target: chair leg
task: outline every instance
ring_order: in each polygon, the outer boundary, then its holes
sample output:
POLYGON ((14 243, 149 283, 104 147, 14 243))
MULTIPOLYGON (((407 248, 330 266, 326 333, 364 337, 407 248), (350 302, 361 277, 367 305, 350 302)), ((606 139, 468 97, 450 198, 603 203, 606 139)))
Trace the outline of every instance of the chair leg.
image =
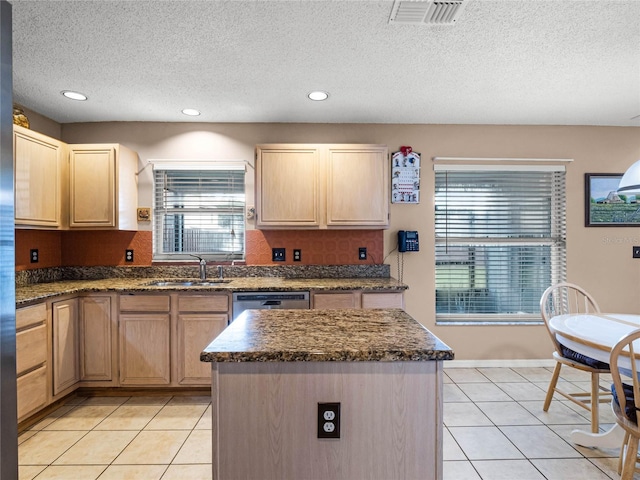
POLYGON ((631 435, 630 434, 626 446, 627 446, 624 459, 623 467, 621 475, 621 480, 633 480, 635 470, 635 466, 637 459, 638 447, 638 443, 639 439, 631 435))
POLYGON ((621 447, 619 457, 618 459, 617 472, 619 476, 621 474, 623 461, 626 447, 629 440, 629 432, 625 431, 625 436, 621 447))
POLYGON ((592 371, 591 376, 591 406, 590 404, 591 412, 591 429, 592 433, 598 433, 599 429, 599 374, 592 371))
POLYGON ((555 390, 560 373, 562 364, 558 362, 555 367, 549 386, 543 407, 543 411, 548 411, 552 398, 555 392, 555 390))

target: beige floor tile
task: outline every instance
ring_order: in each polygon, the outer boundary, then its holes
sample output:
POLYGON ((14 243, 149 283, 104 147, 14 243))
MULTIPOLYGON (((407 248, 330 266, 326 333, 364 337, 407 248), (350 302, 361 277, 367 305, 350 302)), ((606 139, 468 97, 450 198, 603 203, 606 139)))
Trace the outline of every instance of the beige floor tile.
POLYGON ((116 406, 80 405, 47 426, 46 425, 45 430, 91 430, 119 407, 116 406))
POLYGON ((525 383, 520 382, 514 383, 498 383, 497 386, 513 399, 517 401, 523 401, 527 400, 531 401, 536 400, 544 401, 546 394, 546 389, 541 389, 535 384, 527 382, 525 383))
POLYGON ((544 423, 549 425, 560 424, 590 424, 589 420, 584 417, 562 403, 557 401, 552 401, 548 412, 543 412, 543 402, 535 401, 521 401, 520 404, 521 405, 544 423))
MULTIPOLYGON (((613 457, 617 458, 619 453, 619 447, 608 449, 586 447, 582 447, 576 444, 571 441, 571 432, 575 430, 582 430, 590 433, 590 427, 587 425, 549 425, 550 428, 559 436, 584 456, 588 458, 591 457, 613 457)), ((603 432, 609 429, 610 425, 606 424, 600 424, 600 431, 603 432)))
POLYGON ((212 409, 211 405, 208 405, 207 408, 196 425, 195 429, 199 430, 203 429, 211 431, 212 429, 212 409))
POLYGON ((65 405, 79 405, 85 402, 89 397, 75 395, 69 397, 65 399, 65 405))
POLYGON ((121 406, 94 428, 97 430, 140 430, 144 428, 162 408, 162 405, 131 405, 127 403, 121 406))
POLYGON ((492 425, 492 423, 486 415, 473 403, 447 403, 444 408, 443 416, 445 425, 449 427, 458 426, 475 426, 492 425))
POLYGON ((162 480, 183 480, 187 479, 192 480, 212 480, 212 469, 211 465, 170 465, 163 477, 162 480))
POLYGON ((496 401, 511 401, 512 399, 502 390, 492 383, 465 383, 457 385, 473 402, 496 401))
POLYGON ((168 405, 175 405, 196 404, 211 404, 211 395, 187 396, 175 396, 169 401, 168 405))
POLYGON ((64 405, 59 408, 44 418, 40 421, 29 428, 31 430, 35 430, 37 431, 42 430, 51 424, 77 407, 76 405, 64 405))
POLYGON ((443 480, 482 480, 472 465, 470 461, 443 461, 443 480))
POLYGON ((212 464, 212 432, 205 430, 193 430, 173 461, 172 464, 212 464))
POLYGON ((552 375, 552 369, 548 369, 543 367, 514 367, 511 369, 531 382, 544 382, 548 383, 551 379, 552 375))
POLYGON ((471 368, 448 368, 446 372, 453 382, 458 383, 456 384, 465 383, 490 382, 490 380, 479 372, 477 369, 471 368))
POLYGON ((553 431, 545 425, 538 426, 504 426, 499 428, 511 442, 528 458, 573 458, 581 457, 581 454, 553 431))
POLYGON ((139 433, 136 431, 91 431, 68 450, 53 463, 56 465, 107 465, 111 463, 135 437, 139 433))
POLYGON ((142 396, 138 397, 131 397, 126 403, 127 406, 134 405, 147 405, 151 406, 158 405, 162 406, 167 404, 171 400, 172 396, 142 396))
POLYGON ((185 430, 175 430, 173 431, 144 431, 140 432, 127 448, 117 457, 113 463, 118 465, 127 464, 146 464, 151 465, 166 464, 170 464, 184 443, 190 432, 185 430))
POLYGON ((444 403, 453 402, 470 402, 471 400, 463 392, 458 385, 454 384, 443 384, 443 389, 444 403))
POLYGON ((82 438, 88 432, 84 431, 40 431, 37 435, 33 436, 18 447, 18 457, 19 465, 49 465, 53 462, 68 449, 82 438))
POLYGON ((604 473, 597 467, 587 459, 532 459, 531 461, 536 468, 542 473, 547 480, 610 480, 610 477, 604 473))
POLYGON ((449 376, 445 373, 443 375, 443 383, 447 384, 448 383, 453 383, 453 382, 449 376))
POLYGON ((454 427, 448 429, 469 460, 490 460, 523 459, 524 457, 497 427, 454 427))
MULTIPOLYGON (((611 478, 617 480, 619 480, 620 476, 617 472, 618 457, 617 456, 613 458, 611 457, 601 457, 589 458, 589 461, 611 478)), ((640 479, 640 474, 636 473, 634 476, 634 479, 640 479)))
POLYGON ((174 430, 185 429, 190 430, 194 428, 202 416, 207 407, 207 404, 194 404, 172 405, 168 404, 162 408, 148 424, 144 430, 174 430))
POLYGON ((83 406, 90 405, 122 405, 128 401, 130 397, 124 396, 97 396, 93 397, 88 397, 85 402, 82 403, 83 406))
POLYGON ((453 437, 452 437, 447 428, 443 428, 443 460, 447 461, 458 460, 466 460, 464 453, 460 448, 453 437))
POLYGON ((107 465, 74 465, 72 466, 50 466, 43 470, 43 472, 38 475, 36 480, 96 480, 107 467, 107 465))
POLYGON ((478 368, 478 371, 487 377, 491 381, 495 383, 524 382, 527 379, 510 368, 478 368))
POLYGON ((27 430, 18 435, 18 444, 21 444, 33 436, 38 433, 38 430, 27 430))
POLYGON ((494 461, 491 460, 487 461, 477 461, 471 462, 480 475, 483 480, 545 480, 545 477, 527 460, 514 460, 494 461))
MULTIPOLYGON (((99 478, 99 480, 160 480, 167 468, 167 465, 110 465, 99 478)), ((183 480, 189 480, 188 477, 184 477, 183 480)))
POLYGON ((528 411, 517 403, 513 402, 479 402, 475 405, 496 425, 538 425, 542 423, 528 411))
POLYGON ((43 465, 38 466, 24 465, 20 465, 18 469, 19 480, 32 480, 41 472, 47 467, 43 465))

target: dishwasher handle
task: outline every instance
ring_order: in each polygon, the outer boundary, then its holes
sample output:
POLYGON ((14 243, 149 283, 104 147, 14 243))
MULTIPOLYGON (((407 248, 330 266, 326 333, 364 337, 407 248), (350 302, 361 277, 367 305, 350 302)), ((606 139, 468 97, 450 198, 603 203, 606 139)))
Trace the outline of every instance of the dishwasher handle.
POLYGON ((262 306, 280 306, 282 302, 279 300, 268 300, 264 302, 263 301, 262 306))

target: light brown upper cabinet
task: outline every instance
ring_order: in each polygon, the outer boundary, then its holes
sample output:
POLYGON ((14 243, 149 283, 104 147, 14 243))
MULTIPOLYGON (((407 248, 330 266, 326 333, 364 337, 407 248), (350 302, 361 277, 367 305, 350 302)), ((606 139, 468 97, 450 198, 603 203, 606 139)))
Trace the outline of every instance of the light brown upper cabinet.
POLYGON ((340 229, 363 228, 387 228, 389 224, 389 173, 388 150, 385 145, 351 144, 268 144, 256 146, 256 227, 264 229, 291 228, 310 229, 329 228, 340 229))
POLYGON ((69 218, 69 228, 137 230, 137 154, 124 146, 116 144, 71 144, 69 149, 70 193, 69 218))
POLYGON ((13 142, 14 152, 15 211, 15 223, 17 227, 56 229, 64 228, 66 222, 63 213, 64 201, 67 196, 65 170, 65 144, 57 140, 19 126, 14 126, 13 142))

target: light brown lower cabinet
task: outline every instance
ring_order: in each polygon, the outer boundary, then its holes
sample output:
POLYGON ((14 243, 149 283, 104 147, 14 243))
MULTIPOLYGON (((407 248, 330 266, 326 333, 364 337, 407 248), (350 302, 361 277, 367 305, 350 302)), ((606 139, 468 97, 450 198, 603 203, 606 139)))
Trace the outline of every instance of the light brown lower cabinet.
POLYGON ((312 309, 338 309, 361 308, 365 309, 376 308, 397 308, 404 309, 404 295, 402 291, 369 292, 365 292, 357 290, 349 291, 317 292, 312 292, 312 309))
POLYGON ((47 405, 48 399, 48 351, 47 313, 46 304, 42 304, 16 309, 16 357, 17 389, 17 409, 18 421, 22 420, 47 405))
POLYGON ((78 353, 79 347, 78 314, 78 298, 70 299, 52 303, 52 328, 53 350, 53 395, 55 396, 78 383, 80 379, 79 357, 78 353))
POLYGON ((116 369, 114 362, 117 352, 114 353, 114 348, 117 344, 112 325, 112 297, 103 295, 91 295, 79 298, 79 327, 80 349, 80 380, 84 382, 113 382, 116 369))

